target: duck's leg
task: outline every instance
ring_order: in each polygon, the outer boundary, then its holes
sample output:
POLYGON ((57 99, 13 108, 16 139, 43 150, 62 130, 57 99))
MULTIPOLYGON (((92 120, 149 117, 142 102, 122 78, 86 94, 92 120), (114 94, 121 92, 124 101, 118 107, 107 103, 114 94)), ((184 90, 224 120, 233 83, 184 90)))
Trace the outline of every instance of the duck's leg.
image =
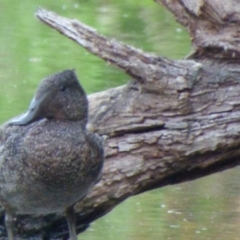
POLYGON ((69 232, 70 240, 77 240, 76 225, 76 217, 74 209, 74 206, 69 206, 71 207, 67 207, 65 211, 65 215, 67 220, 69 232))
POLYGON ((14 235, 13 231, 14 225, 14 215, 7 211, 5 213, 5 223, 7 230, 8 239, 10 240, 14 240, 14 235))

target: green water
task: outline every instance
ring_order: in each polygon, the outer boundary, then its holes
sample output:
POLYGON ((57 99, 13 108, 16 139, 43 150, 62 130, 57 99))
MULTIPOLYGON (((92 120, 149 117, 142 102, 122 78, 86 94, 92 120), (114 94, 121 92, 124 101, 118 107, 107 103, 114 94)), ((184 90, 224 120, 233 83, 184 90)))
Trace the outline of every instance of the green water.
MULTIPOLYGON (((90 54, 75 43, 56 32, 38 21, 34 16, 35 9, 40 6, 64 16, 77 19, 95 28, 101 33, 109 37, 114 38, 149 52, 175 59, 180 59, 190 52, 190 41, 187 32, 175 21, 173 16, 161 6, 150 0, 125 0, 121 1, 113 0, 60 0, 56 1, 42 0, 22 1, 0 0, 0 107, 1 111, 0 118, 1 123, 26 110, 40 80, 49 74, 69 68, 76 70, 82 84, 88 93, 92 93, 98 91, 121 85, 128 81, 129 77, 119 70, 90 54)), ((80 235, 80 239, 91 240, 142 240, 175 239, 179 240, 200 239, 204 240, 216 239, 220 240, 231 239, 239 239, 240 231, 239 225, 240 217, 239 168, 191 182, 174 186, 170 186, 130 198, 107 215, 92 224, 88 230, 80 235)))
POLYGON ((81 234, 79 239, 92 240, 118 240, 122 239, 127 240, 210 240, 214 239, 219 240, 239 240, 240 231, 239 224, 240 217, 239 168, 219 174, 216 174, 199 180, 173 186, 170 186, 133 197, 127 200, 101 219, 92 224, 90 228, 85 232, 81 234))

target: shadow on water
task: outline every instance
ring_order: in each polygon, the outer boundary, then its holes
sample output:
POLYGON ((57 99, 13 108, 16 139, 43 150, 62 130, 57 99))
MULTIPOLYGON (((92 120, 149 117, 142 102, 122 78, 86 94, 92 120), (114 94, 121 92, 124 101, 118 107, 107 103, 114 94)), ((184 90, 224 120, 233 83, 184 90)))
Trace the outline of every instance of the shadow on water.
MULTIPOLYGON (((58 71, 69 68, 74 68, 87 92, 91 93, 124 84, 128 81, 129 77, 116 68, 112 67, 53 30, 40 23, 34 16, 34 12, 38 6, 54 11, 64 16, 81 20, 95 28, 101 33, 137 47, 149 52, 175 59, 182 58, 190 52, 190 42, 188 34, 183 27, 178 24, 170 13, 153 1, 139 0, 125 0, 121 1, 113 0, 71 0, 67 1, 63 0, 56 1, 40 0, 24 1, 2 0, 0 4, 0 28, 1 34, 0 55, 0 104, 1 112, 0 119, 1 123, 25 110, 41 78, 58 71)), ((240 202, 239 179, 239 167, 231 170, 191 182, 163 188, 130 198, 107 215, 97 221, 85 232, 80 237, 85 240, 104 239, 136 239, 140 240, 151 239, 200 239, 204 240, 211 239, 223 240, 228 239, 239 239, 240 202)))

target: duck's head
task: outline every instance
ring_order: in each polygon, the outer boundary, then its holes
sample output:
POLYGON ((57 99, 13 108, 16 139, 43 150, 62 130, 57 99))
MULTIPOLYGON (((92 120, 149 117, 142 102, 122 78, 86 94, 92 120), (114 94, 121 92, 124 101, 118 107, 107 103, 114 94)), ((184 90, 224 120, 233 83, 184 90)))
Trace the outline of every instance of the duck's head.
POLYGON ((74 121, 82 121, 86 126, 88 115, 88 101, 85 93, 83 89, 79 83, 74 70, 66 70, 62 72, 57 73, 42 80, 34 97, 31 102, 31 103, 27 112, 19 117, 14 119, 9 122, 9 124, 14 125, 26 125, 44 118, 49 119, 54 119, 74 121))

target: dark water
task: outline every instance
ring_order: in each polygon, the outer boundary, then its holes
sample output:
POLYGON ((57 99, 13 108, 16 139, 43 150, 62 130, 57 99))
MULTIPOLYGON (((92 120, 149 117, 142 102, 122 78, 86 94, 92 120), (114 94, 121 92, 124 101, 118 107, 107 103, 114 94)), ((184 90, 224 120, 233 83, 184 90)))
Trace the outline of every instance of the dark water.
MULTIPOLYGON (((23 1, 1 0, 0 5, 0 107, 0 123, 24 111, 27 107, 41 78, 58 71, 69 68, 75 69, 86 91, 90 93, 121 85, 127 82, 129 77, 116 68, 112 67, 53 30, 39 22, 34 16, 35 9, 40 6, 56 12, 64 16, 78 19, 96 28, 100 33, 122 41, 149 52, 175 59, 180 59, 189 53, 190 49, 189 37, 184 28, 177 24, 171 14, 152 0, 125 0, 121 1, 113 0, 60 0, 56 1, 42 0, 23 1)), ((106 240, 110 239, 139 240, 176 239, 180 240, 197 239, 205 240, 216 239, 220 240, 231 239, 239 239, 240 233, 240 214, 239 167, 231 170, 191 182, 167 187, 146 193, 129 199, 120 205, 107 215, 94 223, 80 238, 87 240, 106 240)))

